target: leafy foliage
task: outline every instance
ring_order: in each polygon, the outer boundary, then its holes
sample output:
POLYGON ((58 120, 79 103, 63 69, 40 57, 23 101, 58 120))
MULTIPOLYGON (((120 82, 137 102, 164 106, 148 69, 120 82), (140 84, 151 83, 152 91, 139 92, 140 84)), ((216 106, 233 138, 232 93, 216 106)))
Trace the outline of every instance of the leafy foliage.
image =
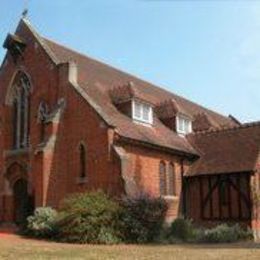
POLYGON ((164 226, 164 221, 167 208, 167 204, 165 200, 161 198, 152 198, 146 195, 141 196, 137 198, 125 198, 121 200, 115 200, 110 198, 104 192, 98 192, 94 192, 74 194, 64 200, 58 213, 54 209, 47 207, 37 208, 32 216, 27 219, 28 223, 25 235, 30 235, 35 237, 55 239, 59 241, 77 243, 113 244, 122 242, 131 243, 141 243, 158 242, 162 243, 185 242, 224 243, 233 242, 252 238, 252 232, 241 228, 238 224, 232 226, 225 224, 218 225, 217 227, 208 229, 196 228, 190 219, 177 218, 169 227, 164 226))
POLYGON ((65 199, 62 205, 58 220, 59 236, 60 240, 68 242, 81 243, 110 244, 118 243, 120 241, 117 227, 118 221, 118 213, 120 210, 119 205, 102 192, 95 192, 75 194, 65 199))
POLYGON ((216 227, 211 229, 207 229, 202 232, 198 238, 199 243, 200 242, 213 243, 226 243, 235 242, 241 240, 249 239, 251 236, 251 232, 243 229, 237 224, 232 226, 230 226, 226 224, 221 224, 216 227))
POLYGON ((184 241, 186 242, 194 240, 197 232, 193 225, 192 221, 189 219, 182 218, 178 218, 172 222, 169 232, 168 236, 170 239, 174 239, 184 241))
POLYGON ((238 224, 233 225, 221 224, 213 228, 205 229, 201 228, 197 228, 193 225, 192 221, 184 218, 179 218, 173 222, 167 235, 169 242, 184 241, 182 242, 192 242, 215 243, 224 243, 237 242, 235 241, 250 239, 252 236, 251 231, 245 230, 238 224))
POLYGON ((123 235, 123 239, 125 242, 138 243, 153 242, 160 233, 163 225, 165 216, 167 209, 167 203, 161 198, 152 198, 148 196, 144 195, 138 198, 124 198, 121 202, 122 211, 121 212, 121 226, 120 228, 123 235))
POLYGON ((27 220, 28 221, 27 228, 25 231, 28 235, 30 235, 41 238, 49 238, 53 237, 57 233, 56 224, 56 220, 57 214, 56 210, 53 209, 49 207, 40 207, 35 210, 33 215, 28 217, 27 220))

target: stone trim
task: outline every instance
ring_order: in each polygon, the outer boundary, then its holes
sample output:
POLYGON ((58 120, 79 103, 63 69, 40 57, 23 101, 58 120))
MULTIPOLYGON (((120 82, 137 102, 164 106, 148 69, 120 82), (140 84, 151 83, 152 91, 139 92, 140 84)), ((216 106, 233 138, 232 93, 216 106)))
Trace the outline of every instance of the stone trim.
MULTIPOLYGON (((91 99, 89 95, 87 95, 85 91, 79 86, 76 79, 77 79, 77 70, 76 66, 74 62, 68 62, 69 66, 68 80, 73 88, 86 100, 109 126, 115 127, 112 123, 107 115, 102 111, 101 107, 96 104, 93 99, 91 99)), ((52 60, 55 65, 59 65, 62 64, 52 51, 37 32, 36 32, 27 19, 23 18, 21 21, 27 26, 46 53, 51 60, 52 60)))
POLYGON ((51 60, 55 65, 58 65, 60 62, 56 56, 51 50, 41 37, 32 26, 27 18, 22 18, 21 21, 22 22, 25 24, 32 33, 35 38, 41 46, 51 60))
POLYGON ((120 159, 121 161, 121 175, 124 181, 124 187, 126 195, 130 197, 135 197, 139 195, 140 193, 135 180, 134 179, 134 175, 132 175, 129 171, 131 163, 131 159, 127 154, 124 148, 114 145, 113 146, 113 147, 116 153, 120 159))
POLYGON ((18 156, 27 155, 29 154, 31 149, 27 147, 28 148, 15 149, 9 150, 5 150, 4 152, 4 156, 5 158, 18 156))

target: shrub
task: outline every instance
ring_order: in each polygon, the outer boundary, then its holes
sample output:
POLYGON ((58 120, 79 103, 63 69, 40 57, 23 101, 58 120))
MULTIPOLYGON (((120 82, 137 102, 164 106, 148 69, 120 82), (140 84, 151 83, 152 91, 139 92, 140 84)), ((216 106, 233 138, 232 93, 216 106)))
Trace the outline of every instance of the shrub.
POLYGON ((249 239, 251 236, 251 232, 243 229, 237 224, 232 226, 230 226, 226 224, 221 224, 214 228, 204 230, 198 238, 199 243, 200 242, 213 243, 226 243, 235 242, 241 240, 249 239))
POLYGON ((119 204, 114 201, 102 192, 81 193, 72 195, 63 201, 60 214, 59 215, 58 225, 59 229, 59 237, 61 241, 80 243, 111 244, 120 242, 119 236, 120 237, 117 227, 118 223, 118 217, 120 210, 119 204))
POLYGON ((27 220, 28 223, 25 232, 25 234, 41 238, 50 238, 54 236, 57 232, 56 225, 56 220, 57 214, 56 210, 53 209, 49 207, 40 207, 36 209, 35 208, 34 215, 28 217, 27 220))
POLYGON ((181 241, 188 242, 192 242, 215 243, 229 243, 252 238, 252 235, 251 231, 242 229, 240 225, 238 224, 232 226, 225 224, 218 225, 214 228, 207 229, 199 228, 195 228, 191 220, 182 218, 178 218, 172 223, 167 235, 168 242, 177 242, 181 241))
POLYGON ((171 224, 168 236, 170 240, 179 240, 187 242, 196 239, 197 230, 195 229, 193 225, 192 220, 183 218, 177 218, 171 224))
POLYGON ((121 212, 121 234, 123 235, 122 239, 126 242, 131 243, 138 243, 153 242, 156 238, 161 232, 165 217, 167 209, 167 205, 166 201, 160 198, 153 198, 143 195, 137 198, 124 198, 121 202, 122 211, 121 212))

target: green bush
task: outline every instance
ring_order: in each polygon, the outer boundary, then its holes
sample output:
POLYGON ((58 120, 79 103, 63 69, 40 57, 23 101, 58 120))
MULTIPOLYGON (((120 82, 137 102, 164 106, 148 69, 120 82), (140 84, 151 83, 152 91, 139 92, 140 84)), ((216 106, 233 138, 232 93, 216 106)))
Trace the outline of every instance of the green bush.
POLYGON ((187 242, 196 239, 197 230, 195 229, 193 225, 192 220, 183 218, 176 218, 172 223, 170 227, 168 236, 170 240, 178 240, 187 242))
POLYGON ((63 201, 58 221, 59 233, 59 239, 62 241, 78 243, 112 244, 120 242, 120 235, 117 227, 119 219, 118 217, 120 210, 119 204, 114 201, 102 192, 81 193, 72 195, 63 201))
POLYGON ((251 232, 243 229, 237 224, 232 226, 230 226, 226 224, 222 224, 210 229, 206 229, 202 232, 198 238, 199 243, 200 242, 211 243, 228 243, 235 242, 241 240, 249 239, 251 236, 251 232))
POLYGON ((161 198, 152 198, 146 195, 143 195, 137 198, 124 198, 121 202, 121 224, 120 228, 121 232, 123 241, 130 243, 142 243, 151 242, 155 241, 157 237, 161 232, 163 225, 167 208, 167 203, 161 198))
POLYGON ((131 243, 140 243, 157 242, 164 243, 181 242, 226 243, 252 238, 252 233, 243 229, 237 224, 232 226, 225 224, 221 224, 214 228, 208 229, 195 228, 191 220, 182 218, 175 219, 169 228, 163 225, 167 208, 167 204, 165 200, 161 198, 154 198, 144 195, 137 198, 125 198, 119 201, 114 200, 110 198, 100 190, 99 192, 81 193, 72 195, 64 200, 58 213, 53 209, 48 207, 35 209, 33 216, 27 218, 28 223, 25 235, 30 235, 35 237, 56 239, 62 242, 83 243, 108 244, 113 244, 122 242, 131 243))
POLYGON ((201 228, 195 228, 191 220, 182 218, 179 218, 174 221, 168 231, 166 236, 169 242, 177 242, 181 241, 186 242, 191 242, 214 243, 226 243, 235 242, 240 240, 244 240, 252 238, 252 234, 251 231, 242 229, 239 224, 233 225, 222 224, 217 226, 214 228, 205 229, 201 228))
POLYGON ((44 238, 49 238, 54 237, 57 232, 56 225, 57 211, 49 207, 40 207, 36 209, 35 210, 33 215, 28 217, 27 220, 28 224, 26 229, 24 233, 35 237, 44 238))

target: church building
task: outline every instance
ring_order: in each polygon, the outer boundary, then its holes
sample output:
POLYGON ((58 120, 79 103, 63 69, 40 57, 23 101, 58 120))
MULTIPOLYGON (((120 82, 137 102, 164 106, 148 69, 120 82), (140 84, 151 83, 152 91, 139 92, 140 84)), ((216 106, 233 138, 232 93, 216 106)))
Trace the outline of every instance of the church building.
POLYGON ((102 189, 112 196, 119 197, 125 195, 132 197, 148 194, 150 196, 165 198, 169 206, 166 221, 169 222, 180 216, 191 218, 196 223, 207 226, 223 222, 232 222, 253 228, 256 236, 260 234, 260 122, 242 123, 232 116, 224 116, 168 91, 61 45, 43 37, 33 28, 28 20, 22 18, 14 34, 8 34, 3 44, 7 52, 0 68, 0 223, 21 223, 35 207, 49 206, 57 208, 63 198, 72 193, 102 189))

